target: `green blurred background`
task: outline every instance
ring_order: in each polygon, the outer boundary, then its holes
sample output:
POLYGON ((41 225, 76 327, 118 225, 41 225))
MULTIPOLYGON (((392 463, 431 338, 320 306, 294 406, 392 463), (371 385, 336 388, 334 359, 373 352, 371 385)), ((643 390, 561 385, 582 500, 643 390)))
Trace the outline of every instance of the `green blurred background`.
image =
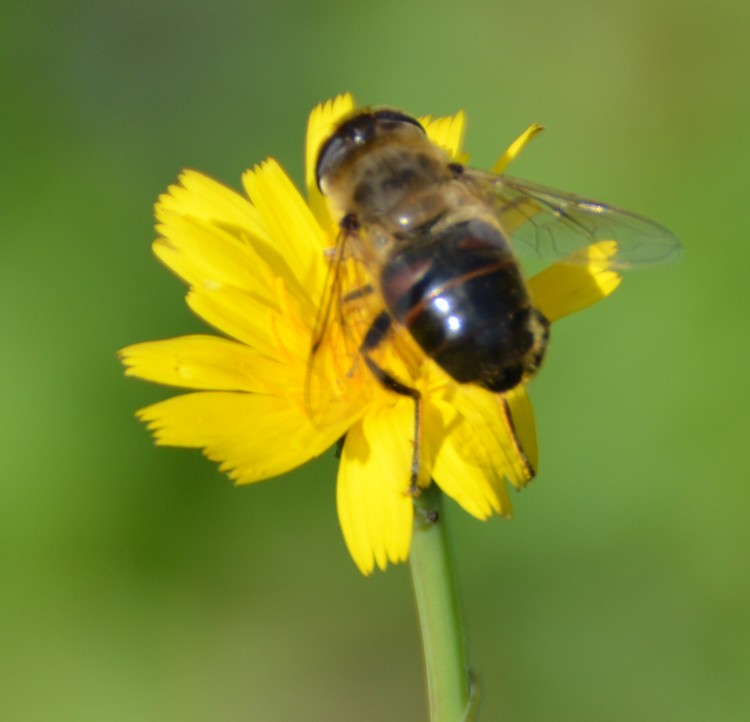
POLYGON ((665 269, 630 275, 614 298, 557 326, 545 370, 533 386, 542 454, 542 473, 516 501, 516 518, 483 524, 449 508, 472 659, 482 685, 482 720, 745 720, 750 718, 748 325, 750 114, 750 9, 745 0, 600 3, 394 2, 366 4, 283 2, 169 1, 30 3, 7 6, 3 18, 0 207, 2 352, 0 422, 4 468, 0 490, 0 719, 11 721, 374 721, 426 719, 420 651, 406 567, 362 579, 347 555, 337 524, 334 497, 335 461, 331 454, 285 478, 238 490, 197 452, 156 449, 132 412, 169 392, 122 376, 114 351, 128 343, 204 330, 182 303, 183 286, 151 257, 152 203, 183 167, 195 167, 236 186, 244 169, 272 153, 300 180, 305 119, 313 104, 346 89, 362 102, 397 105, 417 114, 469 112, 468 151, 485 168, 528 123, 539 120, 549 128, 511 169, 519 176, 635 209, 673 229, 685 243, 683 262, 665 269))

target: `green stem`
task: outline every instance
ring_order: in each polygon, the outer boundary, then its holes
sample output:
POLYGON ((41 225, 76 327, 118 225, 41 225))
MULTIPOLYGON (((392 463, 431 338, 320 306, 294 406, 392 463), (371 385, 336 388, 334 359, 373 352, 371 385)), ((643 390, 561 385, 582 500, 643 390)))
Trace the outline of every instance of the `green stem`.
POLYGON ((469 722, 474 719, 476 696, 469 669, 452 561, 448 542, 442 505, 442 494, 434 482, 415 499, 416 513, 415 525, 410 554, 410 568, 421 632, 427 679, 430 716, 430 722, 469 722))

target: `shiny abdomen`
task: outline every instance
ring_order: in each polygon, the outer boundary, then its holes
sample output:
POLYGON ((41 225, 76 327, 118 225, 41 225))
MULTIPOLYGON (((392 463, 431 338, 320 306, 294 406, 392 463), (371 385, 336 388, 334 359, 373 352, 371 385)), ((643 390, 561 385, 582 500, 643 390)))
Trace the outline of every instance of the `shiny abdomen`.
POLYGON ((482 219, 473 219, 445 225, 441 230, 428 229, 396 244, 382 271, 380 278, 381 291, 389 313, 409 331, 425 353, 458 382, 475 383, 495 392, 507 391, 535 371, 542 359, 546 342, 548 323, 532 306, 516 261, 503 234, 495 224, 482 219))

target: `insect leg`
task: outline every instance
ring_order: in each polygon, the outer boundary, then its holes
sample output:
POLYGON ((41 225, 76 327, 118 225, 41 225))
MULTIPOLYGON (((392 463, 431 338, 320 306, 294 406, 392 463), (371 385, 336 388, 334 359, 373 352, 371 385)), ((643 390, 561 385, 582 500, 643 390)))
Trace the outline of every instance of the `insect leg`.
POLYGON ((344 303, 346 303, 363 298, 373 293, 374 291, 372 284, 366 284, 346 294, 343 299, 344 303))
POLYGON ((366 334, 360 348, 362 356, 368 368, 383 387, 393 392, 413 399, 415 404, 414 425, 414 441, 410 477, 409 493, 413 496, 418 496, 420 492, 418 484, 420 461, 421 420, 422 416, 422 399, 419 391, 402 383, 387 371, 380 367, 370 356, 370 352, 377 348, 385 339, 391 331, 392 325, 392 318, 386 311, 382 311, 374 320, 366 334))

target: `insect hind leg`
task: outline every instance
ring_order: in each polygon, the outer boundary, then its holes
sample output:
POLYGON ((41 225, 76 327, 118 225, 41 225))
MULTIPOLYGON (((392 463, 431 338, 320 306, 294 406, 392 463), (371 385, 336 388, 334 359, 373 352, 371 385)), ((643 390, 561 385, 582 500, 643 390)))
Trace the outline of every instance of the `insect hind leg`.
POLYGON ((413 496, 418 496, 420 492, 419 485, 421 428, 422 422, 422 398, 419 391, 401 382, 390 373, 377 364, 370 355, 387 337, 392 331, 393 320, 386 311, 382 311, 373 321, 361 344, 360 351, 366 365, 376 379, 384 388, 397 394, 409 397, 414 401, 415 408, 414 417, 414 439, 410 475, 409 493, 413 496))

